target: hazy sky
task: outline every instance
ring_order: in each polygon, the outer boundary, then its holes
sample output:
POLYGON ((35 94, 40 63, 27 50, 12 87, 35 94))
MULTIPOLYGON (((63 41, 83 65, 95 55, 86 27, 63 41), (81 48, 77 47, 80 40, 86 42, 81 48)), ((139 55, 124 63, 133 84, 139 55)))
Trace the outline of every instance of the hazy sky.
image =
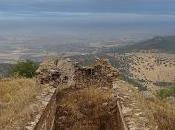
POLYGON ((112 12, 129 13, 127 12, 136 13, 153 13, 168 14, 166 13, 174 14, 175 12, 175 0, 0 0, 0 11, 3 12, 27 12, 29 13, 34 11, 35 12, 86 12, 112 12))
POLYGON ((23 34, 28 35, 28 34, 46 36, 51 36, 54 34, 56 38, 60 37, 67 36, 63 41, 69 37, 76 39, 84 37, 89 40, 90 39, 96 39, 97 42, 101 39, 116 39, 116 37, 127 36, 138 38, 142 37, 151 36, 164 35, 175 34, 175 0, 0 0, 0 35, 6 35, 7 32, 11 35, 17 35, 20 39, 23 34))

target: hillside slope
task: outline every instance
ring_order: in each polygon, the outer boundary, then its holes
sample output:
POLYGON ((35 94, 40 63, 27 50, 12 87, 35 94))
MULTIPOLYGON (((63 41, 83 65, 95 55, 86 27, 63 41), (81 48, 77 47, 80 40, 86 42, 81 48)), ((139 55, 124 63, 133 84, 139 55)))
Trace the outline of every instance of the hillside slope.
POLYGON ((130 51, 135 50, 152 50, 152 49, 161 51, 166 52, 168 52, 175 53, 175 36, 168 36, 164 37, 157 37, 141 42, 140 42, 136 44, 125 47, 125 49, 130 51))

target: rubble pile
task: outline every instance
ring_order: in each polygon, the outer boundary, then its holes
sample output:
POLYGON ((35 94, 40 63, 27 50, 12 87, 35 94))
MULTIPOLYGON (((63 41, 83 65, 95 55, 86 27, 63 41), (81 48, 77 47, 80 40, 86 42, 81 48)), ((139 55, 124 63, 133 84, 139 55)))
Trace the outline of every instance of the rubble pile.
POLYGON ((75 71, 74 68, 75 65, 70 61, 70 59, 53 58, 52 58, 45 60, 40 66, 36 72, 38 76, 37 77, 39 83, 44 84, 48 84, 56 88, 59 86, 62 87, 65 85, 69 87, 70 86, 74 84, 73 82, 74 82, 73 78, 74 72, 75 71))
POLYGON ((92 65, 87 67, 80 67, 76 68, 75 73, 76 86, 77 88, 82 87, 112 87, 113 80, 119 75, 118 71, 111 66, 108 60, 104 59, 97 59, 95 63, 95 64, 92 65))
POLYGON ((93 65, 85 67, 82 66, 77 63, 70 61, 70 59, 48 59, 42 63, 37 71, 39 82, 42 84, 49 84, 54 87, 62 86, 65 85, 68 87, 82 88, 87 87, 112 87, 112 83, 115 78, 119 75, 118 71, 113 67, 111 65, 108 60, 104 59, 97 59, 95 63, 93 65))

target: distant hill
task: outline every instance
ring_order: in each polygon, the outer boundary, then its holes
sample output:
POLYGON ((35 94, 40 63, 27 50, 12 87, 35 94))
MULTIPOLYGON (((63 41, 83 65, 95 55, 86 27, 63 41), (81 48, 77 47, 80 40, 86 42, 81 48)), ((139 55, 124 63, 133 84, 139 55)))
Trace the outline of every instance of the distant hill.
POLYGON ((120 53, 136 51, 145 50, 156 50, 162 52, 171 53, 175 53, 175 36, 166 36, 164 37, 155 37, 151 39, 144 41, 140 42, 130 45, 118 47, 107 48, 103 48, 101 51, 104 53, 111 53, 116 52, 120 53))
POLYGON ((175 36, 167 36, 165 37, 157 37, 141 42, 138 43, 133 45, 130 45, 124 48, 125 49, 129 51, 136 50, 150 50, 152 49, 161 51, 166 52, 168 52, 175 53, 175 36))

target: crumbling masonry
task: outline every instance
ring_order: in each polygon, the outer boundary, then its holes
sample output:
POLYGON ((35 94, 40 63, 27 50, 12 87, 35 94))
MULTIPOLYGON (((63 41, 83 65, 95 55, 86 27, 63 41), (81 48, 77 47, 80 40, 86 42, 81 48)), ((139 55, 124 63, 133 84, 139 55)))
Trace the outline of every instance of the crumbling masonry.
POLYGON ((68 59, 49 59, 42 63, 37 72, 38 74, 38 82, 42 84, 48 84, 56 88, 56 90, 34 129, 37 130, 126 130, 127 128, 123 119, 118 100, 116 93, 113 93, 113 81, 119 76, 119 72, 111 66, 108 60, 104 59, 97 59, 96 63, 92 65, 87 67, 83 67, 77 63, 73 62, 68 59))

